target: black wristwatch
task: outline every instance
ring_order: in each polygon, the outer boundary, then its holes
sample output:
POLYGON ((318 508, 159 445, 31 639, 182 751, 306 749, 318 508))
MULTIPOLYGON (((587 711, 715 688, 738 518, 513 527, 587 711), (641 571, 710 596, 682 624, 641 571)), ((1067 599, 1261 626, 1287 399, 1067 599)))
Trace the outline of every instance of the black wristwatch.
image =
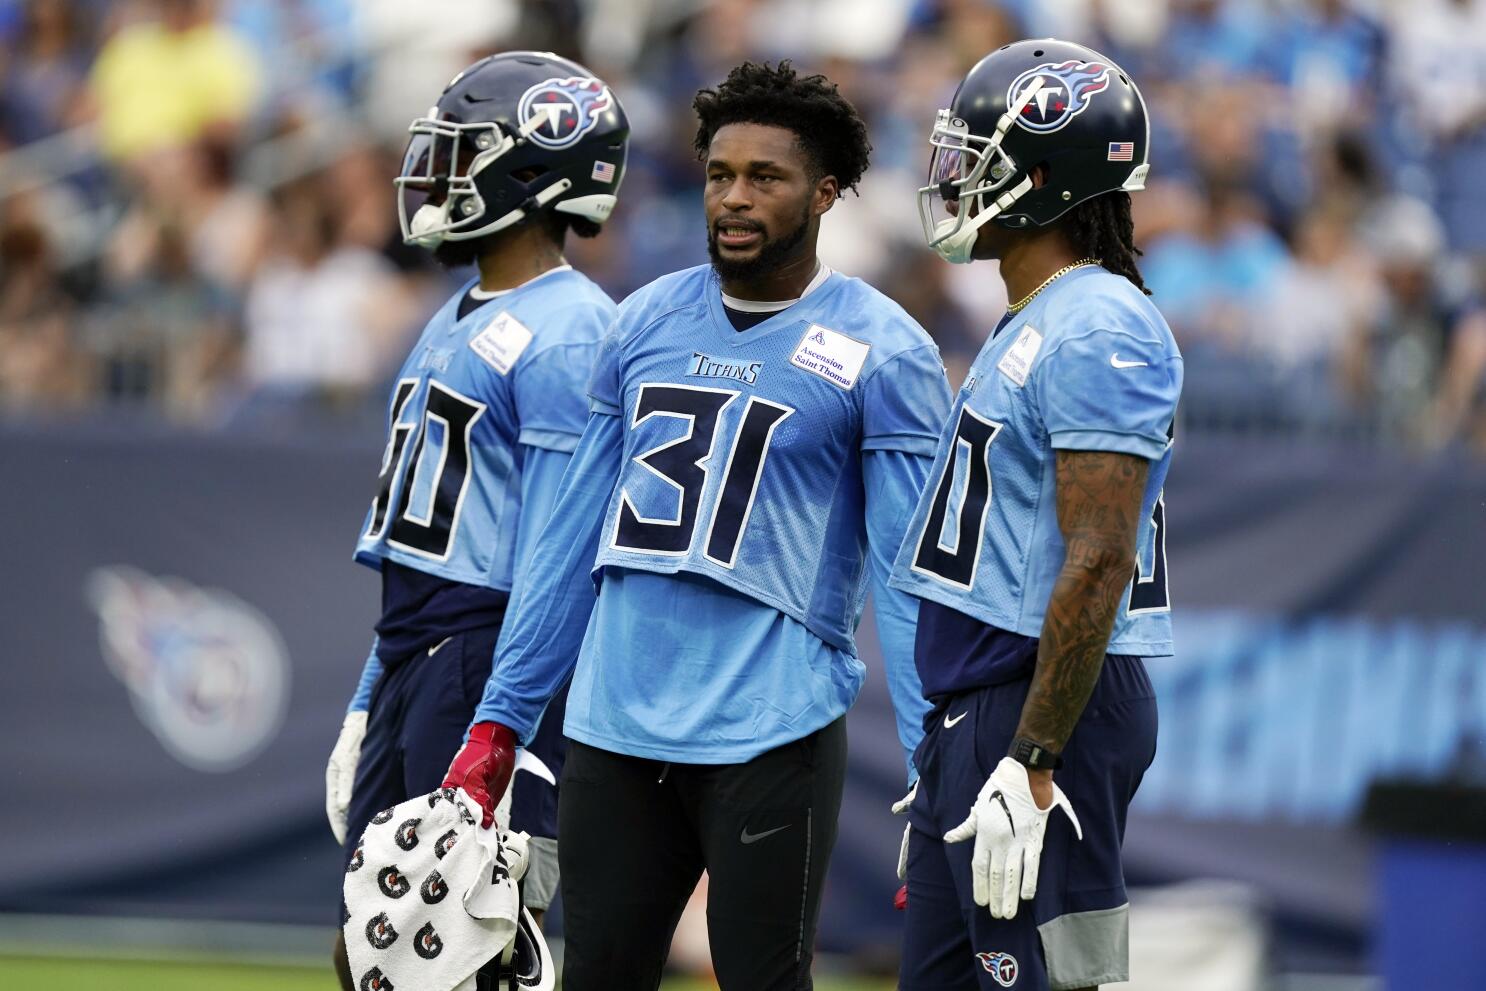
POLYGON ((1041 770, 1055 770, 1061 768, 1063 762, 1060 755, 1043 747, 1030 739, 1018 737, 1014 739, 1008 752, 1008 756, 1030 769, 1041 770))

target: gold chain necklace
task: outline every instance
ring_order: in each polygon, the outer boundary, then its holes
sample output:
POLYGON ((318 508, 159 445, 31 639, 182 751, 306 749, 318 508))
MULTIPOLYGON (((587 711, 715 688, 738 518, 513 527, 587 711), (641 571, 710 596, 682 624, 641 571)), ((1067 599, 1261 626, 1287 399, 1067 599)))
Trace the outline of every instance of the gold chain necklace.
POLYGON ((1008 306, 1008 313, 1013 315, 1021 311, 1036 297, 1057 279, 1077 268, 1089 265, 1101 265, 1100 259, 1090 257, 1078 260, 1056 271, 1041 284, 1020 300, 1008 306))

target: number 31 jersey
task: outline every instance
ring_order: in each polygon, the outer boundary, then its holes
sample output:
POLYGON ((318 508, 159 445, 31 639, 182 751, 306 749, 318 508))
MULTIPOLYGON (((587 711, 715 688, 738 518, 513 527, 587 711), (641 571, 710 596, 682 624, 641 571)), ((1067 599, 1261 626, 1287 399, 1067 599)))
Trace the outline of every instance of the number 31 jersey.
POLYGON ((624 416, 623 467, 607 508, 596 564, 663 573, 689 572, 709 577, 799 621, 824 642, 851 653, 865 595, 867 539, 862 461, 864 452, 880 450, 931 456, 950 399, 938 350, 925 332, 898 305, 860 280, 835 273, 804 299, 747 330, 735 331, 725 315, 715 274, 707 265, 664 277, 627 299, 595 366, 590 392, 595 409, 624 416))
POLYGON ((1037 637, 1066 552, 1056 516, 1056 451, 1113 451, 1150 460, 1137 545, 1137 565, 1110 637, 1108 652, 1148 656, 1170 654, 1172 645, 1165 557, 1165 512, 1162 491, 1170 463, 1173 421, 1182 383, 1182 359, 1169 328, 1153 304, 1125 278, 1091 265, 1063 276, 1002 327, 982 348, 955 403, 940 441, 934 467, 894 567, 891 585, 1016 634, 1037 637))
POLYGON ((400 371, 389 409, 389 435, 375 497, 364 521, 355 559, 377 569, 384 559, 452 581, 510 591, 521 494, 520 445, 572 452, 589 415, 585 387, 599 343, 617 308, 600 287, 565 265, 498 296, 459 317, 460 304, 471 287, 467 285, 434 315, 400 371))

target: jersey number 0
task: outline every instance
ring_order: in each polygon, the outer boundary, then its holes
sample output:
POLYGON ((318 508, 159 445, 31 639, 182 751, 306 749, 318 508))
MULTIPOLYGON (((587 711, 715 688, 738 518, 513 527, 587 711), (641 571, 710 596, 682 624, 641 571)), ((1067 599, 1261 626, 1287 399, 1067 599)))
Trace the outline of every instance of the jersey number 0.
MULTIPOLYGON (((983 543, 985 521, 992 497, 990 449, 1003 424, 982 418, 967 407, 962 407, 954 438, 914 558, 912 569, 967 591, 973 587, 983 543), (953 527, 945 528, 957 493, 960 497, 953 527), (943 539, 948 528, 951 540, 943 539)), ((1159 494, 1151 516, 1153 531, 1152 564, 1147 570, 1138 555, 1126 614, 1167 611, 1169 604, 1166 568, 1164 498, 1159 494)))
POLYGON ((430 379, 423 412, 407 423, 405 419, 419 379, 399 380, 393 399, 390 431, 366 537, 375 540, 386 534, 388 543, 423 557, 447 560, 469 480, 471 429, 488 407, 430 379), (389 526, 388 518, 396 488, 398 511, 389 526))

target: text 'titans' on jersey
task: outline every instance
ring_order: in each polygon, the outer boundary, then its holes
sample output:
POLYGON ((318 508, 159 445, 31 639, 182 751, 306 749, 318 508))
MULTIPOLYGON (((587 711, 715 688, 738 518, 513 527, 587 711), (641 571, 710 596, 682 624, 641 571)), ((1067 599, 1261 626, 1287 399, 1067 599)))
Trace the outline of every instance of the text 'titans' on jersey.
POLYGON ((625 418, 624 466, 608 507, 596 564, 665 573, 684 571, 707 576, 795 618, 828 644, 855 654, 853 635, 864 603, 867 576, 862 454, 873 449, 931 455, 945 414, 949 394, 938 350, 924 331, 896 304, 862 281, 835 273, 801 301, 748 330, 736 331, 725 316, 715 273, 706 265, 665 277, 628 299, 598 359, 590 391, 595 406, 625 418))
POLYGON ((1064 275, 1010 321, 982 348, 956 400, 940 440, 934 468, 895 565, 891 585, 1005 630, 1037 638, 1065 552, 1056 512, 1056 450, 1109 451, 1142 457, 1151 461, 1137 545, 1137 566, 1108 643, 1110 653, 1156 656, 1172 653, 1172 643, 1165 555, 1165 511, 1162 491, 1170 464, 1174 417, 1182 383, 1182 360, 1172 334, 1154 305, 1126 279, 1093 265, 1064 275))
POLYGON ((385 559, 452 581, 510 591, 521 490, 520 445, 572 452, 589 415, 584 391, 599 343, 617 309, 607 294, 585 276, 564 265, 477 306, 460 319, 459 306, 474 283, 463 288, 433 316, 398 375, 389 410, 389 434, 375 495, 356 547, 355 559, 377 569, 385 559))

